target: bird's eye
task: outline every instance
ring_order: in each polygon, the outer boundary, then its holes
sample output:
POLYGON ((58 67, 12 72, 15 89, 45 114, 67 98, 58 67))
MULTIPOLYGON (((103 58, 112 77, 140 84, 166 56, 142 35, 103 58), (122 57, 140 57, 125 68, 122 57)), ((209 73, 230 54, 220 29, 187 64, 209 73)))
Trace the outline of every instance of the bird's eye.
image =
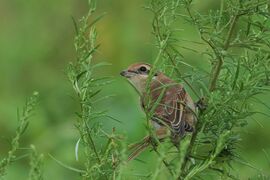
POLYGON ((148 69, 144 66, 141 66, 139 69, 139 71, 144 72, 148 71, 146 70, 148 69))

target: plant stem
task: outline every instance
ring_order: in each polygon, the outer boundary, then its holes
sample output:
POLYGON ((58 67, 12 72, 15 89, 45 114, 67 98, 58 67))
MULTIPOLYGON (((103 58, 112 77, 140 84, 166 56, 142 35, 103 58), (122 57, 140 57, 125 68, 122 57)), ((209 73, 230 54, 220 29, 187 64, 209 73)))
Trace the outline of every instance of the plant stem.
POLYGON ((186 152, 183 164, 182 165, 180 168, 181 168, 181 173, 179 177, 178 178, 178 179, 185 174, 185 168, 187 164, 188 160, 188 157, 187 156, 192 152, 193 146, 197 137, 198 132, 197 127, 198 129, 198 123, 197 123, 195 128, 195 132, 193 133, 191 138, 190 143, 186 152))
MULTIPOLYGON (((214 51, 218 59, 218 60, 214 66, 213 69, 213 74, 210 81, 209 91, 211 92, 215 90, 217 81, 221 71, 224 60, 222 59, 225 57, 218 52, 214 51)), ((230 41, 234 31, 236 24, 237 21, 239 16, 237 11, 236 15, 234 15, 232 20, 230 26, 227 37, 224 43, 224 47, 223 50, 226 51, 227 51, 230 46, 230 41)), ((211 47, 213 48, 212 45, 211 47)))
POLYGON ((180 77, 190 88, 197 97, 198 98, 200 98, 199 94, 198 94, 188 80, 187 80, 183 77, 181 72, 180 71, 177 67, 176 63, 175 63, 173 58, 172 58, 170 54, 166 49, 165 51, 170 60, 172 64, 175 68, 176 72, 180 77))
POLYGON ((162 156, 157 150, 156 146, 154 145, 152 145, 153 149, 157 154, 160 158, 162 158, 162 160, 163 163, 168 170, 171 175, 174 176, 174 174, 172 170, 169 166, 170 166, 164 158, 165 157, 162 157, 162 156))

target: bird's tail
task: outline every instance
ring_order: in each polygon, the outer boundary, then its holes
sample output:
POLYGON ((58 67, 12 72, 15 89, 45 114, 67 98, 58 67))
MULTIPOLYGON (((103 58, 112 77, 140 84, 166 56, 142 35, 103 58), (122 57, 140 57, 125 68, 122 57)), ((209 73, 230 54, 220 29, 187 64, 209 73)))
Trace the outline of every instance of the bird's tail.
POLYGON ((151 144, 150 138, 149 137, 145 137, 147 138, 144 138, 142 142, 137 143, 130 146, 129 145, 129 150, 133 150, 132 151, 128 157, 128 161, 130 161, 137 157, 141 153, 151 144))

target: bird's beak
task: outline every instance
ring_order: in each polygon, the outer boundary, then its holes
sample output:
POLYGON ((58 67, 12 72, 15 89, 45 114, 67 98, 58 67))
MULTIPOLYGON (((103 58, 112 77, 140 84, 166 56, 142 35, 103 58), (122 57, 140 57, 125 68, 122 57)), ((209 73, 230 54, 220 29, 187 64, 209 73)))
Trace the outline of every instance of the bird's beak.
POLYGON ((120 72, 120 75, 124 77, 129 78, 133 77, 135 74, 136 73, 126 70, 122 70, 124 71, 120 72))

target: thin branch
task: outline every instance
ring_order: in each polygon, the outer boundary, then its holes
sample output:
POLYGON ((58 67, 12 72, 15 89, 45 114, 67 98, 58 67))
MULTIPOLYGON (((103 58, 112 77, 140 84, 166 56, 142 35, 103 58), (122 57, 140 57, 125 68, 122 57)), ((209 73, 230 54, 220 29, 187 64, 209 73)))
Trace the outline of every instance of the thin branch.
POLYGON ((171 57, 170 53, 167 53, 169 52, 165 50, 165 52, 169 58, 171 62, 175 68, 175 69, 177 73, 179 77, 180 75, 180 77, 190 88, 197 97, 198 98, 200 98, 199 94, 198 94, 188 80, 187 80, 183 77, 181 72, 180 71, 177 67, 177 66, 174 61, 175 60, 171 57))
POLYGON ((161 159, 162 157, 162 161, 165 166, 168 170, 171 175, 174 176, 173 170, 171 169, 169 164, 162 156, 158 151, 155 145, 152 144, 153 149, 157 154, 161 159))
MULTIPOLYGON (((213 72, 213 74, 210 81, 209 91, 211 92, 215 90, 217 81, 222 68, 223 62, 223 55, 219 55, 221 54, 216 52, 215 53, 218 58, 218 60, 214 67, 213 72)), ((234 15, 231 23, 230 26, 227 37, 224 43, 224 47, 223 50, 228 50, 233 33, 236 25, 236 23, 239 17, 238 12, 234 15)))

